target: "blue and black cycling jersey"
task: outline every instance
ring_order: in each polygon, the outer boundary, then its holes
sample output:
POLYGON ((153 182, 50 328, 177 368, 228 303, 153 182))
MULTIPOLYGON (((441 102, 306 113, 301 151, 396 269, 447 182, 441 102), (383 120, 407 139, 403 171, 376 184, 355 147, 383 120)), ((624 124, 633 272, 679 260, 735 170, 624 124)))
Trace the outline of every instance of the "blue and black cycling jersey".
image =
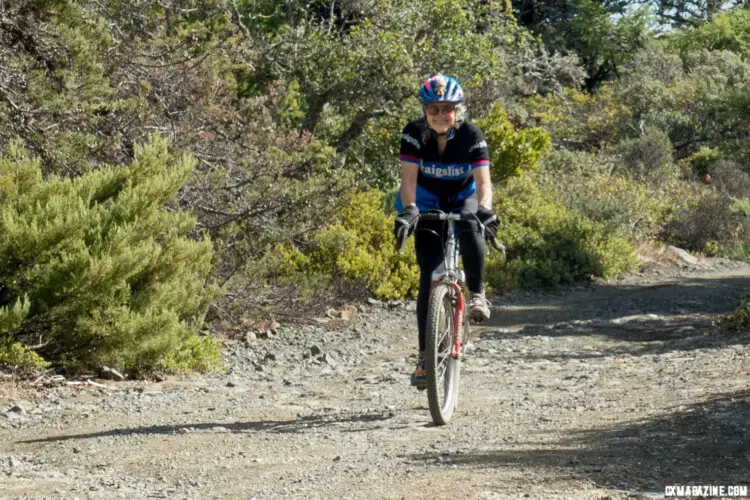
MULTIPOLYGON (((489 167, 490 162, 488 147, 482 132, 477 126, 470 122, 464 122, 458 129, 452 129, 445 150, 441 155, 438 151, 437 139, 433 135, 425 133, 427 126, 426 119, 410 121, 403 130, 399 157, 401 161, 417 164, 419 168, 417 183, 416 203, 420 211, 441 208, 446 204, 457 204, 473 195, 477 190, 471 171, 476 168, 489 167)), ((397 211, 403 211, 403 205, 399 195, 395 205, 397 211)))

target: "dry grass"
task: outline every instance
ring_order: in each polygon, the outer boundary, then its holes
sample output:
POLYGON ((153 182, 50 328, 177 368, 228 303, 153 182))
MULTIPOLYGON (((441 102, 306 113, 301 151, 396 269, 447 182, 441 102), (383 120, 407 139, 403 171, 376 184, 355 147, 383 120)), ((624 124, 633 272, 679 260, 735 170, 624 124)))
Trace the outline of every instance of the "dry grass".
POLYGON ((20 382, 16 377, 0 374, 0 409, 10 405, 11 402, 18 399, 23 391, 20 382))
POLYGON ((685 262, 673 253, 675 252, 670 251, 667 244, 651 241, 653 242, 643 242, 636 245, 637 254, 639 259, 642 263, 641 267, 662 267, 679 266, 685 262))

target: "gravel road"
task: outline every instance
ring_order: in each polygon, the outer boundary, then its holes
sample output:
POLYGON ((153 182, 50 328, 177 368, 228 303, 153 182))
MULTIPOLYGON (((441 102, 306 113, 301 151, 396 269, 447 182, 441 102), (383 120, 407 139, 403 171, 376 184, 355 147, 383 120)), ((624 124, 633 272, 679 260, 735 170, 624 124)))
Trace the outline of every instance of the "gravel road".
POLYGON ((94 380, 103 387, 86 383, 0 381, 0 498, 494 498, 593 499, 662 498, 667 484, 750 485, 750 335, 718 334, 712 322, 735 308, 750 285, 750 265, 713 260, 698 267, 658 270, 610 284, 595 283, 548 292, 520 291, 494 299, 493 320, 473 332, 463 364, 459 405, 449 426, 432 426, 425 394, 408 387, 417 343, 413 304, 362 304, 350 320, 322 318, 307 327, 281 325, 271 338, 226 344, 225 355, 230 372, 212 377, 173 377, 161 382, 94 380))

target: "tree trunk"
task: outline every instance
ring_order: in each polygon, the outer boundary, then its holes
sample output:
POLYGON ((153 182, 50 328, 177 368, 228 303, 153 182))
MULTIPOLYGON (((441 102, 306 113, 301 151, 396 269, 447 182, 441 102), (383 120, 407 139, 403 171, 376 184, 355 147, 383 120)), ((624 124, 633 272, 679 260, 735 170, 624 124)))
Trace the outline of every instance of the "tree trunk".
POLYGON ((355 116, 347 130, 339 137, 337 148, 338 159, 337 166, 340 168, 345 166, 346 158, 346 154, 352 143, 362 134, 367 123, 372 116, 371 112, 360 111, 355 116))
POLYGON ((721 0, 707 0, 706 7, 707 7, 706 14, 706 21, 710 23, 716 14, 720 13, 722 2, 721 0))
POLYGON ((309 107, 301 125, 301 132, 306 132, 313 133, 320 119, 324 107, 328 100, 328 95, 326 94, 316 96, 312 96, 308 97, 309 107))

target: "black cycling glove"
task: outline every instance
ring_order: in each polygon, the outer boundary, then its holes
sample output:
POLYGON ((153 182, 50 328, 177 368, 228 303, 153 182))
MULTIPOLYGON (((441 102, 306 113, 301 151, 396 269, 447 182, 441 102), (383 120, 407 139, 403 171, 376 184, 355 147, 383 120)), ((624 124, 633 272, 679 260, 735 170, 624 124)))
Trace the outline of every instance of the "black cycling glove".
POLYGON ((494 211, 483 206, 480 206, 475 214, 479 220, 485 227, 485 239, 492 240, 496 238, 499 225, 497 216, 494 211))
POLYGON ((396 248, 401 249, 410 235, 415 231, 419 217, 419 209, 414 205, 410 205, 395 217, 394 234, 396 241, 396 248))

